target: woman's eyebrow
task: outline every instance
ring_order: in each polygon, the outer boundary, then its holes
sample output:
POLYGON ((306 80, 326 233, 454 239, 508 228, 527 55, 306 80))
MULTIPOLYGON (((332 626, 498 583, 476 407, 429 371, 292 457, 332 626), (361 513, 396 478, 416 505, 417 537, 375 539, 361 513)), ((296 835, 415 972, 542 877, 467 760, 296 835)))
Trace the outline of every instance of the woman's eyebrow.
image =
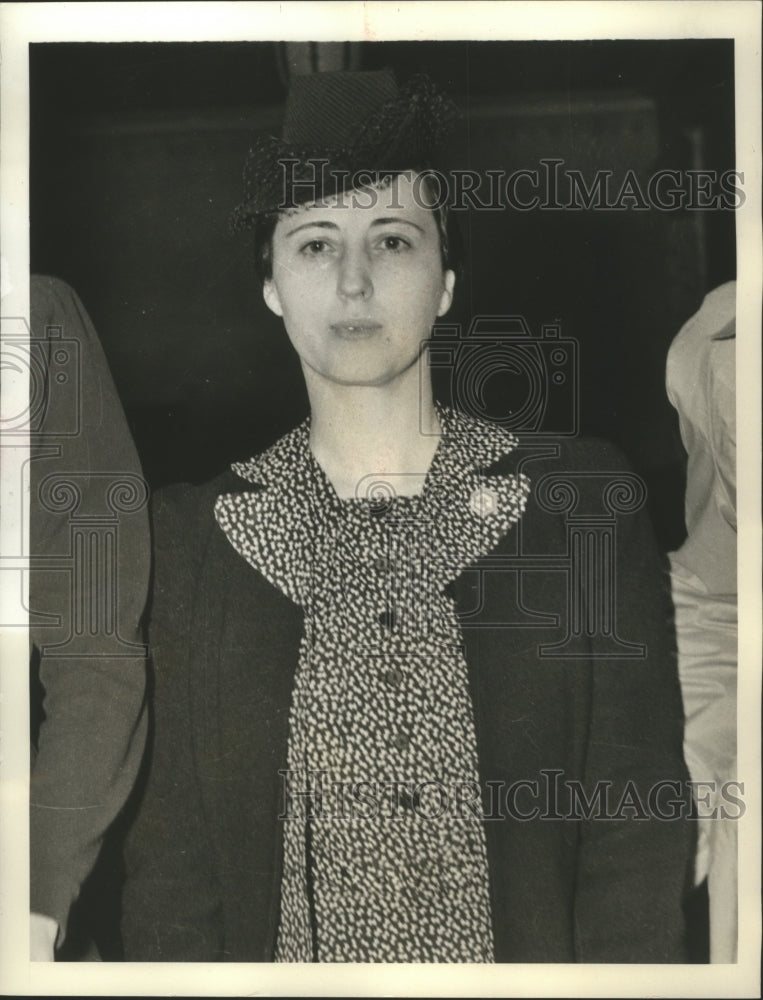
MULTIPOLYGON (((375 219, 371 222, 372 227, 376 227, 386 225, 407 225, 417 230, 423 234, 426 231, 420 225, 410 220, 396 216, 391 217, 382 217, 375 219)), ((284 236, 287 238, 305 229, 312 228, 317 228, 337 230, 341 227, 337 224, 327 220, 315 220, 300 224, 287 232, 284 236)))
POLYGON ((303 223, 286 233, 285 236, 288 237, 306 228, 318 228, 339 229, 338 225, 329 221, 324 221, 316 220, 303 223))
POLYGON ((383 217, 376 219, 372 222, 372 226, 377 226, 389 224, 397 225, 402 224, 407 225, 416 229, 423 234, 425 231, 423 227, 412 221, 398 216, 394 217, 383 217))

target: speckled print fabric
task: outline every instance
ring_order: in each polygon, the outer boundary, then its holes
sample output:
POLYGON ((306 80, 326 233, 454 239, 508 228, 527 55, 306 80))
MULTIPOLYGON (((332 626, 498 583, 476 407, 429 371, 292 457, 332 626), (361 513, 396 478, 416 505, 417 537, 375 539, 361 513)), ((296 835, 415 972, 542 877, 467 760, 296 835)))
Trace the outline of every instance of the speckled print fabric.
POLYGON ((488 476, 481 471, 516 446, 513 438, 502 429, 441 409, 442 436, 421 494, 410 498, 369 476, 352 500, 340 500, 310 453, 307 422, 255 460, 233 466, 239 475, 264 487, 256 493, 222 495, 215 506, 218 523, 233 545, 263 575, 306 610, 291 710, 286 785, 285 848, 277 958, 282 961, 485 962, 493 958, 486 850, 479 805, 476 741, 465 659, 449 585, 464 567, 491 550, 522 514, 529 486, 524 477, 488 476))

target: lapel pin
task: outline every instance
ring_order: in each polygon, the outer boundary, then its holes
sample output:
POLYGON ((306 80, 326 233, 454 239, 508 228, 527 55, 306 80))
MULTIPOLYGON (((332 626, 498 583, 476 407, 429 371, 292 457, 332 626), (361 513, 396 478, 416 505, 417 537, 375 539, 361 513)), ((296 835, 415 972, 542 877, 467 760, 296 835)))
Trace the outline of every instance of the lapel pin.
POLYGON ((472 493, 469 501, 469 505, 473 513, 479 517, 486 518, 495 514, 498 508, 498 496, 495 490, 483 485, 479 485, 472 493))

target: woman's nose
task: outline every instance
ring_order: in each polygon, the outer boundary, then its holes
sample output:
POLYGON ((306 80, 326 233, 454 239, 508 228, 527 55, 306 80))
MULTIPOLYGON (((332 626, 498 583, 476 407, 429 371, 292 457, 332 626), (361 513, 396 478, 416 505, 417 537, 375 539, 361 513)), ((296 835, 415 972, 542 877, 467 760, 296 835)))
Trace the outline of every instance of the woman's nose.
POLYGON ((349 299, 359 298, 364 299, 369 297, 373 290, 370 272, 369 262, 365 253, 359 250, 347 250, 342 258, 338 278, 338 292, 341 297, 349 299))

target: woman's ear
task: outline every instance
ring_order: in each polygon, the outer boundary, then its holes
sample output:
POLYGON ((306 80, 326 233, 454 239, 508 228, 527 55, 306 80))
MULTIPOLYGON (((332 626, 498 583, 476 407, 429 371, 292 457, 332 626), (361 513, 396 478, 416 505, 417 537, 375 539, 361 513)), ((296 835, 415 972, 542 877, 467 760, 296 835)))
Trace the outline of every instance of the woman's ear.
POLYGON ((263 297, 266 304, 271 311, 278 316, 283 316, 283 311, 275 284, 272 279, 266 279, 263 285, 263 297))
POLYGON ((455 274, 453 270, 447 270, 444 274, 444 287, 437 313, 438 317, 445 315, 448 311, 452 303, 455 284, 455 274))

